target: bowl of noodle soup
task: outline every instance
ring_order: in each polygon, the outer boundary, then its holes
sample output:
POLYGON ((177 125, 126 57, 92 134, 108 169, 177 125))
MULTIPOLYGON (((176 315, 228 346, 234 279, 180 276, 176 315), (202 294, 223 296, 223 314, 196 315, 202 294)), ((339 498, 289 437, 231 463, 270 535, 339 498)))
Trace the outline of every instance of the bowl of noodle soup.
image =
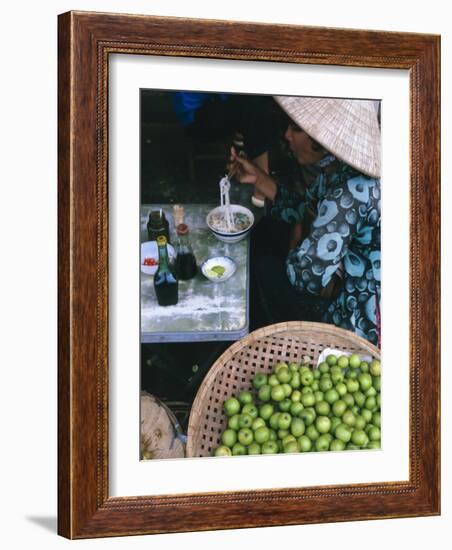
POLYGON ((219 240, 226 243, 236 243, 246 238, 254 223, 254 214, 248 209, 240 205, 231 204, 230 207, 234 223, 234 228, 231 232, 228 228, 225 214, 226 206, 219 206, 210 211, 206 218, 206 222, 209 228, 216 237, 219 240))

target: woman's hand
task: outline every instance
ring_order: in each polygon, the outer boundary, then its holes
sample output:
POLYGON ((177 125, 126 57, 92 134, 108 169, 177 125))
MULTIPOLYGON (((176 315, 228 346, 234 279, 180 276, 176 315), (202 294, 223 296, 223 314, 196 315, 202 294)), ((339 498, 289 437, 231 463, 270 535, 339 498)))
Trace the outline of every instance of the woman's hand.
POLYGON ((234 175, 240 182, 254 185, 259 192, 272 201, 277 193, 277 186, 275 180, 255 164, 247 159, 239 156, 236 152, 234 146, 231 149, 231 160, 233 163, 233 171, 234 175))

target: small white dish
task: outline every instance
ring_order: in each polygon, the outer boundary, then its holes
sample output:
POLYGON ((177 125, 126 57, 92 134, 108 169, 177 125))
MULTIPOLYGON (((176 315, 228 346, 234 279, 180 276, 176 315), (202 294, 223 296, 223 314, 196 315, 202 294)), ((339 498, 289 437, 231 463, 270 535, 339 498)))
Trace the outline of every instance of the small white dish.
MULTIPOLYGON (((141 270, 144 274, 149 275, 153 275, 156 273, 158 266, 158 247, 156 241, 149 241, 141 243, 141 258, 140 262, 141 266, 141 270), (155 262, 155 265, 145 265, 144 261, 148 259, 155 262)), ((176 257, 176 253, 174 248, 169 244, 167 244, 167 249, 170 263, 174 261, 176 257)))
POLYGON ((234 273, 236 269, 236 264, 230 257, 224 256, 214 257, 210 258, 203 262, 201 266, 201 271, 205 277, 211 281, 216 282, 221 282, 225 281, 231 277, 234 273))

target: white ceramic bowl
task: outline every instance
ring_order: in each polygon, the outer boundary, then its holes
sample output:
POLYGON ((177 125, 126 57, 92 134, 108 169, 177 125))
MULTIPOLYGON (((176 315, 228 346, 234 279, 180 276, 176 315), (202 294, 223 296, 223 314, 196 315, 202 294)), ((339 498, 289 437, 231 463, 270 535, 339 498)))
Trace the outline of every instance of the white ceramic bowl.
POLYGON ((214 235, 221 241, 227 243, 235 243, 240 241, 246 237, 250 231, 254 223, 254 215, 250 210, 243 206, 242 205, 230 205, 233 214, 239 214, 237 213, 245 214, 249 220, 249 226, 242 230, 230 233, 223 230, 219 230, 213 227, 212 222, 212 217, 224 212, 225 208, 224 206, 217 207, 208 213, 206 220, 207 225, 214 235))
POLYGON ((222 256, 218 257, 213 257, 205 260, 201 266, 201 271, 205 277, 214 282, 221 282, 225 281, 231 277, 234 273, 236 269, 236 265, 234 261, 230 258, 226 256, 222 256), (218 267, 224 268, 224 272, 220 273, 214 269, 218 267))
MULTIPOLYGON (((154 275, 157 270, 158 266, 158 247, 156 241, 149 241, 141 243, 141 258, 140 262, 141 266, 141 271, 145 274, 150 275, 154 275), (152 258, 157 262, 155 266, 150 266, 144 265, 144 260, 147 258, 152 258)), ((176 253, 174 249, 171 244, 167 244, 168 255, 170 262, 174 261, 176 257, 176 253)))

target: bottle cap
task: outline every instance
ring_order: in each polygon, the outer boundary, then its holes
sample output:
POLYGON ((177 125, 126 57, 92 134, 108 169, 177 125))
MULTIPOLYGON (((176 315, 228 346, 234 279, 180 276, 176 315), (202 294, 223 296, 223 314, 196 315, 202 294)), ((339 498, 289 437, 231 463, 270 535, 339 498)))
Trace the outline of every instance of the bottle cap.
POLYGON ((157 240, 157 245, 159 246, 163 246, 167 244, 167 238, 165 236, 161 235, 162 236, 158 236, 156 240, 157 240))
POLYGON ((180 235, 184 235, 188 234, 188 226, 185 224, 179 224, 176 229, 177 234, 180 235))

